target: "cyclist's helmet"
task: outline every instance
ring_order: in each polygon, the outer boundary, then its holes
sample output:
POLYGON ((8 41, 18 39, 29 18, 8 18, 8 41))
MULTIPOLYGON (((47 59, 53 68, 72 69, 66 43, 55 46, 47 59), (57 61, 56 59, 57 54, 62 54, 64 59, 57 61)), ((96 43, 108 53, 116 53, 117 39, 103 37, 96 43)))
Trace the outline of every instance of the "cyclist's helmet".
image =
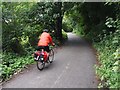
POLYGON ((49 30, 48 29, 44 29, 43 32, 48 32, 49 30))

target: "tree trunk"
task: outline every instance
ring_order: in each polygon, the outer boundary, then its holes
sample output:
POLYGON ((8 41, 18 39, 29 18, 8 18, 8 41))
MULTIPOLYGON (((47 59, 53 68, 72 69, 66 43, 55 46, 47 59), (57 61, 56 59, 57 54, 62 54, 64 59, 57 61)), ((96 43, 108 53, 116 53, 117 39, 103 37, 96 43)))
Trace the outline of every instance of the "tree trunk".
POLYGON ((62 42, 62 38, 63 40, 62 35, 62 17, 63 19, 62 13, 62 9, 61 11, 62 6, 62 2, 58 2, 57 5, 57 6, 59 13, 58 12, 59 16, 57 17, 56 24, 56 35, 59 41, 62 42))

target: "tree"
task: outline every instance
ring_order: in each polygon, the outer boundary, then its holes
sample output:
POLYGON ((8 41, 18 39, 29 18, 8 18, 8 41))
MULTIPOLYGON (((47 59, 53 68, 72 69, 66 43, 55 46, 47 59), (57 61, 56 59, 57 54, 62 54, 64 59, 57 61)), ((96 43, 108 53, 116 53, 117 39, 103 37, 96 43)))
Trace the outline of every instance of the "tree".
POLYGON ((11 51, 17 53, 23 53, 24 50, 21 44, 21 39, 24 34, 25 37, 25 34, 23 33, 28 32, 25 29, 26 26, 27 28, 27 23, 25 21, 27 18, 27 14, 34 3, 26 3, 14 2, 16 3, 8 2, 3 2, 2 5, 2 42, 3 40, 2 47, 3 51, 11 51))
POLYGON ((51 30, 51 31, 53 30, 55 31, 55 35, 58 40, 62 42, 62 24, 64 13, 65 12, 67 11, 75 5, 73 3, 63 2, 38 2, 31 10, 31 12, 29 14, 29 19, 32 26, 37 25, 41 25, 43 29, 44 28, 47 28, 51 30))

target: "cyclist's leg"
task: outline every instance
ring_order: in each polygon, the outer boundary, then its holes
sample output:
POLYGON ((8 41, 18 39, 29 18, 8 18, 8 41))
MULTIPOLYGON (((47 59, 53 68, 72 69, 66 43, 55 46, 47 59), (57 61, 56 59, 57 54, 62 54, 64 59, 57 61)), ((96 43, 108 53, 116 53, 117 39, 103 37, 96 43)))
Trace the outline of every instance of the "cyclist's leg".
POLYGON ((49 59, 49 53, 50 51, 49 46, 45 46, 45 51, 47 52, 47 56, 48 58, 46 59, 49 59))

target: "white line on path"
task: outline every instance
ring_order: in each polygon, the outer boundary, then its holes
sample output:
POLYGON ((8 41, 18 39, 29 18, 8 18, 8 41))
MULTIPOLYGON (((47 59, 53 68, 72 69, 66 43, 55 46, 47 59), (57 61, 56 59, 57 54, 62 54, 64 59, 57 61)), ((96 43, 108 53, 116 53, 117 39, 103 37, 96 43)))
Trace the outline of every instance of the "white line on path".
POLYGON ((67 70, 69 67, 70 63, 68 62, 65 68, 62 72, 58 77, 56 81, 54 83, 51 88, 53 88, 59 81, 63 75, 67 70))

